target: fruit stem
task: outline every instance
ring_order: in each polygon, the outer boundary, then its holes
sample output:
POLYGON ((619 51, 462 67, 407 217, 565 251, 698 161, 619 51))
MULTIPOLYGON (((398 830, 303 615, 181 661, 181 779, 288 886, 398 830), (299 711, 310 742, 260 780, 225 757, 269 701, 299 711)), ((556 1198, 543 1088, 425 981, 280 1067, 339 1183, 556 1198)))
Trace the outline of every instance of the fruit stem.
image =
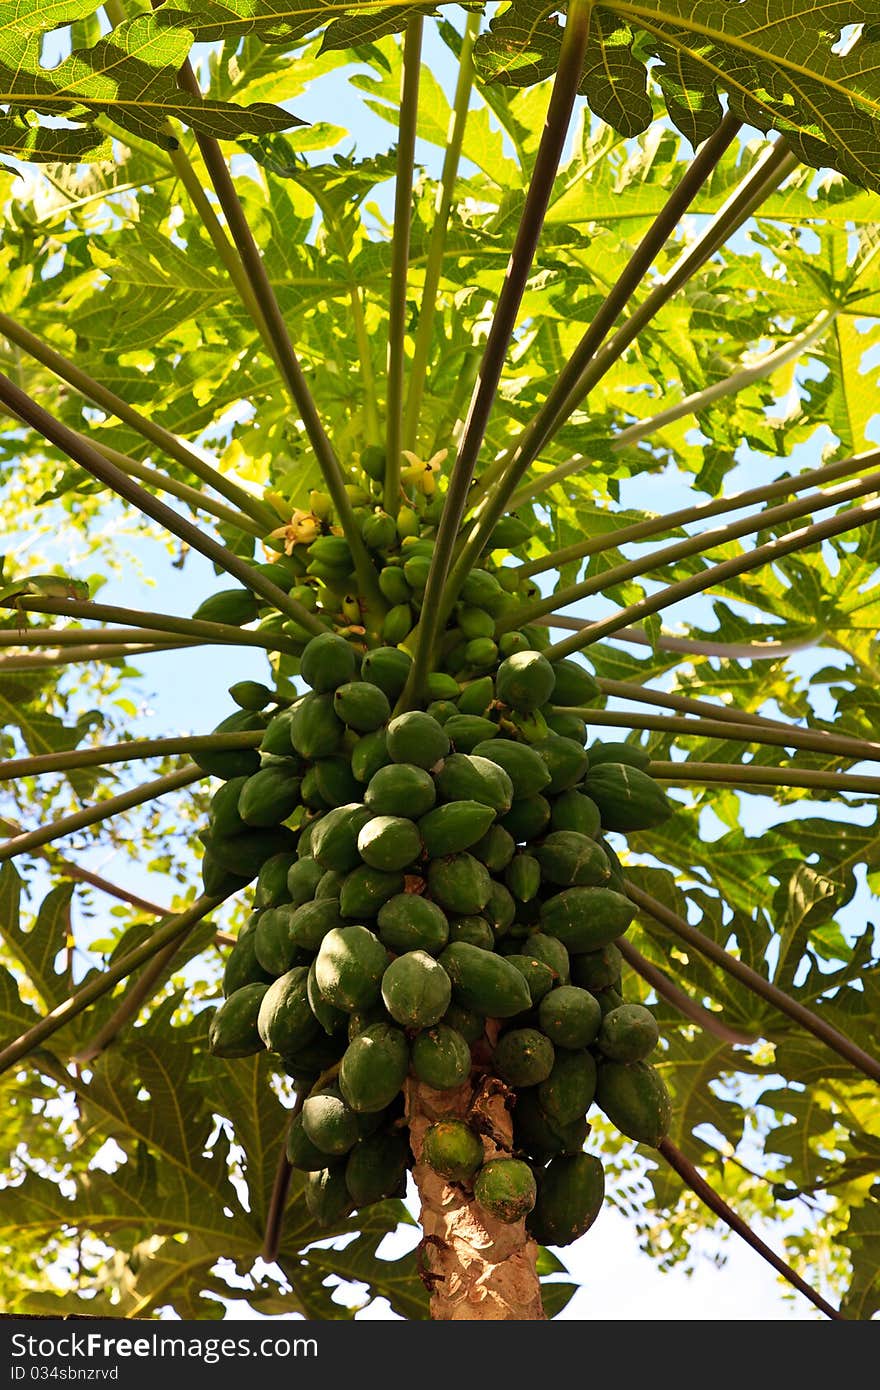
POLYGON ((742 961, 731 955, 715 942, 662 903, 642 890, 630 880, 625 880, 625 893, 639 909, 670 930, 694 949, 711 960, 749 989, 819 1039, 851 1065, 873 1080, 880 1081, 880 1063, 847 1037, 742 961))
POLYGON ((845 1320, 841 1312, 829 1304, 798 1275, 796 1271, 772 1251, 754 1232, 751 1226, 734 1212, 724 1200, 699 1173, 696 1168, 667 1137, 658 1143, 658 1151, 682 1180, 716 1216, 722 1220, 785 1279, 797 1289, 816 1307, 832 1320, 845 1320))
POLYGON ((225 897, 201 895, 187 910, 168 919, 145 942, 106 967, 97 977, 91 979, 43 1018, 0 1051, 0 1072, 7 1070, 45 1042, 53 1034, 156 954, 185 935, 200 921, 224 901, 225 897))
POLYGON ((264 736, 261 730, 204 735, 135 740, 93 748, 73 750, 0 761, 0 783, 20 777, 112 764, 179 754, 191 754, 212 750, 241 749, 256 747, 264 736))
POLYGON ((48 412, 4 375, 0 374, 0 400, 10 411, 30 427, 35 429, 70 458, 132 505, 229 573, 306 629, 315 633, 327 630, 320 620, 252 566, 134 482, 119 468, 104 457, 98 449, 48 412))
POLYGON ((469 13, 461 43, 459 67, 448 135, 436 198, 434 219, 428 245, 417 327, 414 340, 409 389, 405 410, 403 432, 404 447, 412 451, 417 451, 419 420, 427 378, 434 320, 455 184, 459 167, 474 75, 473 50, 480 29, 481 15, 469 13))
POLYGON ((183 768, 74 813, 29 832, 18 834, 0 845, 0 863, 37 849, 50 842, 113 817, 135 807, 206 778, 208 774, 190 763, 183 768))
POLYGON ((699 555, 743 537, 784 525, 805 515, 851 501, 880 489, 880 472, 873 472, 854 481, 840 483, 824 492, 812 493, 747 516, 742 519, 672 543, 634 559, 610 567, 578 583, 558 589, 551 595, 530 601, 497 622, 497 631, 502 632, 542 617, 557 608, 600 593, 607 593, 618 585, 648 574, 691 556, 699 555))
POLYGON ((414 661, 398 708, 407 709, 420 698, 431 663, 437 634, 444 624, 465 575, 461 572, 451 583, 447 575, 466 506, 474 469, 502 373, 508 347, 536 250, 566 137, 581 77, 592 12, 592 0, 570 0, 557 68, 536 158, 513 248, 484 349, 477 379, 449 483, 425 591, 414 661))
POLYGON ((122 399, 5 313, 0 313, 0 334, 97 405, 108 414, 117 418, 251 517, 267 531, 277 524, 278 519, 274 511, 237 484, 228 479, 185 443, 163 427, 130 406, 122 399))
MULTIPOLYGON (((174 616, 74 599, 23 595, 9 599, 0 599, 0 607, 30 612, 95 620, 116 624, 138 623, 144 628, 157 631, 170 638, 176 635, 195 637, 211 644, 257 647, 267 651, 282 651, 294 655, 301 653, 302 643, 283 633, 261 632, 239 628, 231 624, 216 623, 199 619, 185 619, 174 616)), ((82 635, 85 640, 92 634, 84 629, 82 635)))
POLYGON ((545 654, 550 660, 558 660, 584 648, 624 627, 641 622, 645 616, 659 611, 693 595, 710 589, 732 577, 772 564, 782 557, 835 536, 876 521, 880 501, 875 500, 860 507, 852 507, 822 522, 803 527, 788 536, 778 538, 724 562, 708 567, 689 579, 668 585, 655 594, 620 610, 617 614, 591 624, 581 632, 551 646, 545 654))
POLYGON ((383 506, 385 511, 396 518, 400 508, 401 451, 403 446, 403 403, 405 372, 405 347, 407 308, 407 289, 413 196, 414 164, 420 78, 423 17, 418 14, 408 20, 403 45, 402 74, 397 151, 391 270, 387 359, 386 432, 386 459, 383 506))

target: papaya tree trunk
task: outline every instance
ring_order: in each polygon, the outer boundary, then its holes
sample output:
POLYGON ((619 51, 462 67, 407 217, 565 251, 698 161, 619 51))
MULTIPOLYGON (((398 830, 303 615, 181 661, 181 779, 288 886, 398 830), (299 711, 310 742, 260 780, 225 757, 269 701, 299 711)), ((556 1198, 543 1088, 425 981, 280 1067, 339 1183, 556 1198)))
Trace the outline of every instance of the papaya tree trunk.
POLYGON ((407 1115, 412 1150, 416 1160, 413 1173, 420 1197, 423 1237, 420 1248, 420 1276, 430 1292, 430 1315, 433 1320, 544 1320, 544 1314, 536 1265, 537 1245, 526 1233, 524 1220, 509 1224, 496 1220, 478 1206, 469 1187, 445 1180, 422 1160, 424 1133, 434 1120, 464 1119, 481 1134, 486 1160, 509 1155, 512 1146, 511 1093, 500 1080, 484 1072, 456 1089, 437 1091, 411 1077, 407 1083, 407 1115))

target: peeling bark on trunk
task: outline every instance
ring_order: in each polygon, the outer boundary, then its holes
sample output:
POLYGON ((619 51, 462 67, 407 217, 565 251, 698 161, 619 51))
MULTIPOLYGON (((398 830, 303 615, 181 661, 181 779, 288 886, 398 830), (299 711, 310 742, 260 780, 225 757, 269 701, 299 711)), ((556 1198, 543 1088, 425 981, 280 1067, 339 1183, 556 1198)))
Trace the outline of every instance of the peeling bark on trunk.
POLYGON ((411 1146, 416 1160, 414 1177, 420 1195, 423 1238, 420 1249, 421 1278, 431 1292, 430 1311, 433 1320, 545 1320, 536 1268, 537 1245, 526 1233, 524 1219, 510 1225, 495 1220, 480 1208, 467 1187, 446 1181, 421 1160, 425 1130, 436 1120, 453 1118, 467 1120, 481 1133, 486 1159, 509 1155, 513 1139, 508 1089, 492 1075, 475 1075, 473 1080, 454 1090, 438 1091, 409 1078, 406 1097, 411 1146))

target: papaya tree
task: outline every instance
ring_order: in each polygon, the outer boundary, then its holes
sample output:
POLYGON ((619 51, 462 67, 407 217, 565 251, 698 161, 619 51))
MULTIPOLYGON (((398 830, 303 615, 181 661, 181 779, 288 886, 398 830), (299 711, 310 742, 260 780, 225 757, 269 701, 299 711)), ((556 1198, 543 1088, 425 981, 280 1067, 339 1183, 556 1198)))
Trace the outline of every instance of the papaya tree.
POLYGON ((718 1226, 744 1239, 824 1317, 871 1318, 878 1307, 878 979, 872 896, 878 868, 877 611, 880 31, 865 0, 652 0, 457 8, 263 0, 64 0, 49 11, 27 0, 3 15, 2 455, 5 556, 0 576, 2 1113, 8 1153, 0 1195, 3 1303, 12 1311, 217 1317, 236 1280, 260 1312, 346 1317, 333 1289, 354 1281, 405 1318, 538 1320, 562 1310, 573 1291, 558 1251, 584 1240, 607 1202, 632 1217, 633 1239, 667 1266, 690 1263, 695 1232, 718 1226), (413 1209, 422 1230, 400 1259, 376 1254, 413 1209), (165 726, 146 717, 144 682, 168 672, 165 726), (229 693, 218 721, 205 673, 221 669, 229 693), (161 608, 133 597, 162 576, 161 608))

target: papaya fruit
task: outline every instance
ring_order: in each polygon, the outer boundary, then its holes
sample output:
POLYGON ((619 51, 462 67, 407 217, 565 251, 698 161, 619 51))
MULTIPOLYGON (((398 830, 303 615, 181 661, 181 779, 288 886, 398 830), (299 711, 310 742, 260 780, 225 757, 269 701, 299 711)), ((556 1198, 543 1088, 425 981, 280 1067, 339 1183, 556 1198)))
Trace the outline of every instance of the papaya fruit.
POLYGON ((483 757, 498 764, 507 774, 511 782, 512 800, 533 796, 547 787, 551 780, 551 774, 546 762, 538 752, 525 744, 509 739, 496 738, 477 744, 473 751, 476 756, 483 757))
POLYGON ((314 958, 309 964, 306 991, 309 1006, 320 1026, 328 1037, 340 1032, 347 1027, 349 1015, 328 1002, 323 996, 318 988, 314 958))
POLYGON ((347 1013, 367 1007, 378 1001, 381 981, 388 962, 387 950, 377 937, 364 926, 354 925, 331 929, 321 941, 315 964, 315 976, 318 988, 325 1000, 347 1013))
POLYGON ((464 686, 458 699, 458 709, 461 715, 484 716, 495 698, 494 682, 491 676, 486 676, 468 681, 464 686))
POLYGON ((403 1086, 409 1066, 409 1050, 405 1035, 399 1028, 383 1023, 371 1025, 358 1034, 349 1044, 342 1058, 339 1075, 339 1084, 342 1095, 350 1107, 358 1113, 368 1113, 385 1109, 395 1098, 403 1086))
POLYGON ((287 1134, 286 1145, 286 1156, 291 1167, 299 1171, 316 1172, 325 1168, 327 1164, 327 1154, 317 1148, 307 1136, 303 1127, 302 1115, 298 1114, 292 1120, 287 1134))
POLYGON ((527 1228, 535 1240, 543 1245, 565 1247, 584 1235, 594 1223, 602 1209, 605 1191, 604 1173, 601 1161, 593 1155, 581 1153, 553 1158, 537 1175, 537 1194, 535 1206, 527 1218, 527 1228))
POLYGON ((568 950, 575 953, 593 951, 611 943, 626 931, 636 912, 630 900, 611 888, 597 887, 574 887, 556 894, 543 903, 540 910, 541 931, 560 939, 568 950))
POLYGON ((261 1005, 269 985, 261 982, 254 982, 240 987, 228 996, 213 1015, 208 1033, 208 1047, 212 1055, 225 1058, 236 1058, 252 1055, 263 1050, 264 1045, 257 1027, 257 1020, 261 1005))
POLYGON ((303 1129, 310 1142, 326 1155, 338 1157, 348 1153, 359 1140, 359 1132, 356 1114, 344 1101, 338 1087, 330 1086, 326 1090, 311 1094, 304 1101, 301 1113, 303 1129))
POLYGON ((542 1109, 552 1122, 563 1125, 569 1124, 586 1114, 596 1094, 597 1068, 593 1057, 587 1050, 562 1050, 556 1056, 550 1073, 538 1086, 538 1097, 542 1109))
POLYGON ((397 539, 397 531, 395 519, 386 512, 379 510, 372 513, 365 518, 361 526, 361 533, 365 543, 370 549, 379 552, 387 551, 394 545, 397 539))
POLYGON ((451 1000, 451 981, 445 970, 434 957, 421 950, 415 950, 396 957, 386 969, 382 977, 381 992, 385 1008, 395 1022, 408 1029, 421 1029, 430 1027, 443 1017, 451 1000))
POLYGON ((385 1130, 363 1138, 350 1150, 345 1169, 345 1180, 348 1191, 356 1207, 360 1208, 380 1201, 388 1197, 404 1195, 406 1174, 410 1155, 406 1138, 397 1132, 385 1130))
POLYGON ((610 876, 608 886, 625 895, 626 887, 623 867, 615 851, 605 837, 601 835, 595 835, 596 842, 604 852, 609 866, 610 876))
POLYGON ((333 694, 333 708, 338 719, 350 728, 363 733, 373 732, 387 723, 392 712, 387 696, 381 689, 368 681, 352 681, 337 687, 333 694))
POLYGON ((314 764, 313 768, 318 795, 327 807, 334 808, 360 800, 362 793, 362 787, 351 771, 350 758, 340 755, 335 755, 328 758, 318 759, 314 764))
POLYGON ((263 683, 245 679, 230 686, 228 693, 236 704, 243 710, 261 711, 275 699, 274 693, 263 683))
POLYGON ((286 879, 287 894, 294 907, 298 907, 311 900, 325 868, 310 856, 305 856, 294 861, 288 869, 286 879))
POLYGON ((498 824, 493 824, 482 838, 471 847, 471 853, 483 863, 492 874, 499 873, 510 863, 516 848, 515 842, 510 834, 498 824))
POLYGON ((369 783, 377 771, 391 762, 387 750, 387 737, 384 728, 360 737, 351 752, 351 771, 356 781, 362 784, 369 783))
MULTIPOLYGON (((524 977, 528 986, 532 1006, 538 1004, 554 987, 557 977, 555 971, 545 962, 532 955, 521 953, 513 953, 504 957, 508 963, 514 966, 524 977)), ((552 1041, 555 1041, 541 1024, 542 1029, 552 1041)))
POLYGON ((255 950, 255 932, 252 931, 237 939, 225 961, 223 977, 223 988, 224 996, 229 997, 237 990, 247 985, 254 984, 271 983, 274 976, 265 970, 257 958, 255 950))
POLYGON ((346 1184, 343 1165, 308 1172, 304 1188, 305 1205, 309 1214, 319 1228, 329 1228, 340 1224, 354 1207, 346 1184))
POLYGON ((551 823, 554 831, 571 831, 593 838, 599 830, 601 825, 600 812, 595 803, 579 789, 571 788, 554 798, 551 811, 551 823))
MULTIPOLYGON (((200 769, 207 774, 226 781, 242 776, 248 776, 260 769, 260 759, 255 747, 242 749, 212 750, 204 749, 193 752, 193 760, 200 769)), ((264 731, 266 724, 264 717, 256 712, 238 710, 219 723, 212 732, 216 734, 254 732, 264 731)))
POLYGON ((403 892, 406 880, 401 872, 389 872, 372 868, 368 865, 361 865, 345 876, 340 888, 339 899, 341 916, 361 920, 375 918, 384 903, 403 892))
POLYGON ((317 1035, 319 1026, 309 1006, 307 992, 308 969, 304 966, 296 966, 275 980, 263 996, 257 1019, 257 1029, 265 1047, 270 1051, 284 1054, 295 1051, 312 1041, 317 1035))
POLYGON ((537 896, 541 885, 541 864, 535 855, 518 851, 511 860, 506 869, 504 879, 505 884, 514 897, 521 903, 527 903, 537 896))
POLYGON ((457 681, 446 673, 437 670, 426 675, 425 688, 428 699, 432 701, 456 701, 461 691, 457 681))
POLYGON ((614 1061, 626 1063, 645 1060, 659 1042, 659 1029, 655 1018, 649 1009, 639 1004, 625 1003, 607 1012, 602 1019, 596 1044, 605 1057, 614 1061))
POLYGON ((426 712, 440 724, 445 727, 450 718, 456 716, 458 712, 457 707, 454 702, 447 700, 436 700, 429 703, 426 712))
POLYGON ((261 741, 259 745, 259 752, 266 755, 291 758, 293 751, 290 734, 290 728, 293 715, 292 709, 284 709, 273 715, 266 727, 261 741))
POLYGON ((554 734, 532 745, 532 750, 538 753, 544 762, 549 772, 549 781, 546 788, 548 795, 553 796, 570 789, 582 781, 587 769, 588 759, 586 751, 582 745, 571 739, 554 734))
POLYGON ((481 839, 494 821, 495 813, 492 808, 475 801, 452 801, 429 811, 418 820, 418 829, 426 855, 433 860, 466 850, 481 839))
POLYGON ((553 1045, 543 1033, 534 1028, 514 1028, 503 1033, 496 1044, 494 1051, 494 1070, 503 1080, 514 1087, 525 1087, 537 1085, 549 1077, 554 1066, 555 1054, 553 1045))
POLYGON ((584 721, 578 716, 569 711, 560 709, 553 712, 545 714, 549 730, 557 735, 571 739, 583 746, 587 739, 587 727, 584 721))
POLYGON ((495 691, 498 699, 515 710, 528 713, 538 709, 548 701, 554 689, 555 677, 553 668, 543 655, 536 651, 523 651, 514 653, 499 665, 495 678, 495 691))
POLYGON ((492 721, 480 716, 454 713, 443 724, 455 752, 471 753, 479 745, 495 737, 498 731, 492 721))
POLYGON ((401 816, 416 820, 431 810, 435 805, 437 794, 433 778, 425 769, 411 764, 392 763, 379 769, 370 780, 364 794, 364 801, 374 815, 401 816))
POLYGON ((593 675, 585 667, 567 657, 553 664, 554 683, 549 700, 555 706, 570 707, 593 704, 601 693, 593 675))
POLYGON ((616 945, 611 943, 598 950, 578 954, 572 963, 572 983, 592 993, 609 988, 616 988, 620 983, 622 967, 622 956, 616 945))
POLYGON ((473 1011, 453 1002, 449 1007, 441 1022, 445 1026, 460 1034, 469 1046, 478 1041, 482 1038, 485 1030, 485 1018, 473 1011))
MULTIPOLYGON (((385 646, 372 649, 364 655, 361 668, 361 678, 380 689, 390 701, 395 701, 401 694, 406 684, 412 662, 411 657, 397 646, 385 646)), ((409 589, 404 580, 402 597, 393 598, 391 594, 385 594, 393 604, 408 604, 409 589)), ((390 573, 402 577, 402 571, 398 569, 382 570, 383 575, 390 573)), ((380 586, 382 577, 380 573, 380 586)))
POLYGON ((496 643, 489 637, 479 637, 467 642, 464 647, 464 657, 466 666, 475 671, 488 671, 495 663, 498 656, 498 649, 496 643))
POLYGON ((390 898, 379 910, 377 924, 379 938, 385 947, 399 955, 415 949, 435 954, 442 950, 449 938, 449 926, 447 916, 437 904, 416 894, 399 893, 390 898))
POLYGON ((223 837, 229 837, 243 832, 249 827, 239 814, 238 803, 240 792, 249 779, 245 776, 231 779, 222 784, 211 798, 208 813, 208 822, 211 833, 223 837))
POLYGON ((528 936, 523 949, 539 960, 547 964, 553 971, 560 984, 565 984, 569 982, 571 965, 569 954, 565 946, 556 938, 536 931, 528 936))
POLYGON ((611 1011, 623 1005, 625 1001, 619 990, 611 987, 596 991, 595 996, 600 1006, 600 1010, 603 1018, 611 1011))
POLYGON ((384 482, 387 459, 386 451, 382 445, 370 444, 363 449, 360 456, 360 465, 364 473, 371 479, 378 482, 384 482))
POLYGON ((644 771, 651 760, 648 751, 637 744, 626 742, 608 742, 597 740, 590 744, 588 750, 589 766, 591 771, 606 763, 628 766, 644 771))
POLYGON ((412 629, 413 625, 413 612, 409 603, 403 602, 392 606, 383 618, 381 631, 383 640, 386 644, 396 645, 404 641, 412 629))
POLYGON ((303 651, 300 664, 300 672, 303 680, 318 694, 330 692, 354 678, 357 668, 357 654, 349 642, 338 634, 327 632, 311 638, 303 651))
POLYGON ((484 1017, 501 1018, 511 1017, 530 1008, 531 1002, 528 986, 522 974, 503 957, 463 942, 449 944, 438 959, 452 981, 453 995, 456 1002, 484 1017))
POLYGON ((601 1009, 595 997, 584 989, 570 985, 560 985, 546 993, 539 1002, 538 1015, 541 1031, 558 1047, 574 1050, 586 1048, 596 1040, 602 1020, 601 1009))
POLYGON ((425 1132, 423 1142, 423 1160, 437 1173, 451 1182, 468 1183, 475 1175, 483 1163, 484 1153, 482 1141, 476 1131, 463 1120, 449 1119, 438 1121, 430 1125, 425 1132))
POLYGON ((453 942, 458 941, 463 941, 490 951, 494 949, 494 934, 488 921, 482 916, 472 915, 451 918, 449 924, 449 940, 453 942))
POLYGON ((259 601, 251 591, 245 588, 229 588, 209 596, 193 611, 192 618, 199 621, 211 622, 240 627, 256 620, 259 615, 259 601))
POLYGON ((345 925, 342 917, 338 898, 315 898, 294 910, 289 919, 289 934, 295 945, 306 951, 318 952, 326 936, 331 930, 338 929, 345 925))
POLYGON ((372 818, 370 810, 360 803, 353 802, 332 809, 323 816, 312 833, 309 846, 312 856, 324 870, 332 869, 345 875, 360 865, 361 858, 358 846, 358 837, 361 830, 372 818))
POLYGON ((586 792, 599 808, 603 830, 631 831, 649 829, 660 825, 672 814, 673 806, 662 790, 647 773, 636 767, 619 763, 603 763, 588 773, 583 786, 586 792))
POLYGON ((545 882, 555 885, 597 887, 607 883, 610 878, 610 870, 606 854, 592 838, 575 831, 551 831, 533 851, 545 882))
POLYGON ((301 756, 310 760, 328 757, 337 752, 342 744, 344 725, 335 714, 332 695, 324 693, 310 693, 299 702, 293 711, 290 727, 292 746, 301 756))
POLYGON ((430 895, 445 912, 457 915, 479 914, 488 902, 492 889, 492 880, 485 866, 467 852, 463 852, 431 861, 428 866, 427 879, 430 895))
POLYGON ((575 1154, 581 1151, 589 1129, 585 1116, 581 1116, 567 1125, 551 1119, 542 1109, 538 1096, 538 1088, 527 1088, 517 1092, 514 1113, 514 1140, 516 1147, 537 1156, 546 1158, 556 1155, 575 1154))
POLYGON ((276 908, 265 909, 261 912, 253 937, 255 958, 265 971, 274 979, 301 963, 301 949, 290 933, 292 916, 296 910, 290 905, 282 905, 276 908))
POLYGON ((271 856, 263 862, 258 874, 254 892, 253 903, 255 908, 272 907, 282 905, 290 901, 291 897, 288 886, 288 879, 291 868, 297 861, 292 853, 283 852, 271 856))
POLYGON ((284 825, 262 829, 254 828, 230 838, 211 836, 207 846, 213 856, 231 873, 247 881, 257 876, 266 861, 280 854, 292 855, 297 846, 297 836, 284 825))
POLYGON ((537 1196, 536 1180, 529 1165, 519 1159, 497 1158, 484 1163, 477 1174, 474 1184, 474 1196, 479 1206, 492 1217, 506 1224, 512 1224, 524 1218, 534 1207, 537 1196))
POLYGON ((516 842, 530 842, 538 839, 549 822, 551 811, 550 804, 543 795, 537 794, 532 796, 515 800, 507 812, 500 819, 500 823, 511 835, 516 842))
POLYGON ((499 603, 505 597, 504 591, 496 578, 486 570, 477 568, 470 571, 464 580, 460 592, 460 601, 470 606, 483 608, 490 612, 495 611, 499 603))
POLYGON ((242 822, 253 827, 272 827, 287 819, 299 804, 300 778, 291 774, 291 768, 279 763, 263 767, 246 779, 239 796, 238 811, 242 822))
POLYGON ((430 770, 448 754, 450 746, 449 739, 442 725, 425 712, 416 710, 399 715, 392 719, 387 726, 387 751, 393 762, 410 764, 421 768, 430 770))
POLYGON ((285 1071, 296 1079, 296 1090, 309 1090, 321 1073, 338 1061, 339 1041, 321 1033, 320 1028, 314 1039, 296 1050, 282 1055, 280 1061, 285 1071))
POLYGON ((331 898, 338 900, 341 887, 345 875, 338 870, 329 869, 324 872, 315 890, 314 899, 319 900, 331 898))
POLYGON ((613 1061, 604 1061, 599 1068, 596 1095, 597 1103, 611 1122, 629 1139, 655 1147, 668 1131, 671 1114, 671 1103, 667 1089, 658 1071, 644 1061, 628 1063, 613 1061))
POLYGON ((492 879, 489 899, 482 909, 482 913, 488 920, 496 937, 503 937, 512 926, 516 916, 516 904, 510 891, 502 884, 492 879))
POLYGON ((440 1022, 418 1033, 413 1041, 411 1059, 413 1072, 420 1081, 436 1090, 452 1089, 463 1084, 470 1074, 471 1064, 470 1047, 462 1034, 444 1022, 440 1022))
POLYGON ((382 815, 370 817, 359 830, 357 841, 358 852, 365 863, 374 868, 388 872, 399 871, 414 863, 420 857, 422 846, 419 831, 414 822, 402 817, 382 815))
POLYGON ((465 801, 474 801, 489 807, 499 814, 505 812, 510 808, 513 798, 513 788, 510 778, 504 769, 494 761, 476 754, 455 753, 446 757, 435 778, 441 799, 448 802, 465 801))
POLYGON ((210 849, 206 849, 201 862, 201 869, 204 891, 207 895, 222 898, 236 893, 254 875, 242 876, 231 873, 223 862, 212 853, 210 849))

